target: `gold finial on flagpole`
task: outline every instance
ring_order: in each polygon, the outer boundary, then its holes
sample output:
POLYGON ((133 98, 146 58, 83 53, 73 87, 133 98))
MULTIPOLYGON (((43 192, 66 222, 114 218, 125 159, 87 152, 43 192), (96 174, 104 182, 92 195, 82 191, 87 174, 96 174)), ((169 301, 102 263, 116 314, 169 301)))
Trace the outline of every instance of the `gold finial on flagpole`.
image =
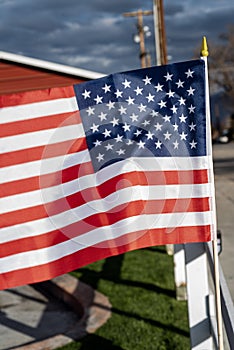
POLYGON ((209 55, 207 43, 205 35, 203 38, 201 50, 201 56, 203 57, 207 57, 209 55))

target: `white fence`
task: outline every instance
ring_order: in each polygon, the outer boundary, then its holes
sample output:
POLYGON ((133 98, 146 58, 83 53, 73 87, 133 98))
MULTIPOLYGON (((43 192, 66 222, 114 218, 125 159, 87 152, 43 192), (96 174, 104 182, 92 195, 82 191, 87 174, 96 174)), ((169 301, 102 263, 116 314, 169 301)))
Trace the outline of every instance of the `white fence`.
MULTIPOLYGON (((192 350, 218 350, 217 322, 215 302, 214 273, 214 269, 212 249, 210 243, 195 243, 191 244, 174 245, 175 280, 177 292, 177 296, 178 300, 187 299, 188 303, 188 311, 190 331, 190 341, 192 350)), ((220 284, 221 298, 222 314, 224 337, 224 350, 234 350, 234 309, 233 304, 221 267, 220 268, 220 284)))

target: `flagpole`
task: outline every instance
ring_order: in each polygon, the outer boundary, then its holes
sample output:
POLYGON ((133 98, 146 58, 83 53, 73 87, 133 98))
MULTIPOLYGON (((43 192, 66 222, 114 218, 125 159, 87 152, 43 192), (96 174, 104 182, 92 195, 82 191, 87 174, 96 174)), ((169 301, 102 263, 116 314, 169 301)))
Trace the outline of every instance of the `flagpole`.
MULTIPOLYGON (((218 340, 219 350, 224 350, 223 337, 222 317, 221 304, 220 287, 219 264, 218 252, 217 245, 218 247, 217 236, 217 227, 215 203, 213 203, 214 221, 214 232, 212 242, 213 253, 214 269, 214 277, 216 301, 216 310, 217 322, 218 340)), ((206 37, 203 37, 201 52, 201 58, 205 61, 206 95, 206 116, 208 120, 208 123, 210 123, 210 117, 209 94, 208 71, 208 65, 207 58, 209 54, 207 44, 206 37)), ((209 145, 207 145, 210 149, 210 155, 212 154, 211 149, 212 147, 211 140, 209 145)), ((213 178, 213 170, 211 175, 213 178)), ((210 127, 208 132, 211 132, 210 127)), ((212 137, 207 138, 210 140, 212 137)), ((214 185, 214 178, 213 183, 214 185)))

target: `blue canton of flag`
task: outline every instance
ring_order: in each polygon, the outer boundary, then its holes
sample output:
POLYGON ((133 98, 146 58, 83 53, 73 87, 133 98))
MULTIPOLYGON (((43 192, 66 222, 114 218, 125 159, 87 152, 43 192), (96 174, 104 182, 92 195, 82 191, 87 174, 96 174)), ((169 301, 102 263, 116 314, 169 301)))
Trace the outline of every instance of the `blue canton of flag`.
POLYGON ((185 157, 204 156, 206 152, 206 130, 204 73, 205 67, 203 59, 192 61, 114 74, 106 77, 78 85, 74 87, 90 154, 95 171, 115 162, 131 157, 185 157))

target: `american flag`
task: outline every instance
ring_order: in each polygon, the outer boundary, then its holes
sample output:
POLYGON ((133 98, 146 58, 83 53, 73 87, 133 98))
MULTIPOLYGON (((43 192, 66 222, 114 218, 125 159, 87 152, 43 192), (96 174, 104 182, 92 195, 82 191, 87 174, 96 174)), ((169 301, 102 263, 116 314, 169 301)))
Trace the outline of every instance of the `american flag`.
POLYGON ((0 98, 1 146, 1 180, 0 285, 0 289, 46 280, 106 257, 149 246, 162 244, 207 241, 211 239, 214 225, 212 167, 210 148, 209 120, 206 115, 205 66, 202 59, 170 65, 114 74, 100 79, 64 88, 56 88, 11 95, 5 95, 0 98))

